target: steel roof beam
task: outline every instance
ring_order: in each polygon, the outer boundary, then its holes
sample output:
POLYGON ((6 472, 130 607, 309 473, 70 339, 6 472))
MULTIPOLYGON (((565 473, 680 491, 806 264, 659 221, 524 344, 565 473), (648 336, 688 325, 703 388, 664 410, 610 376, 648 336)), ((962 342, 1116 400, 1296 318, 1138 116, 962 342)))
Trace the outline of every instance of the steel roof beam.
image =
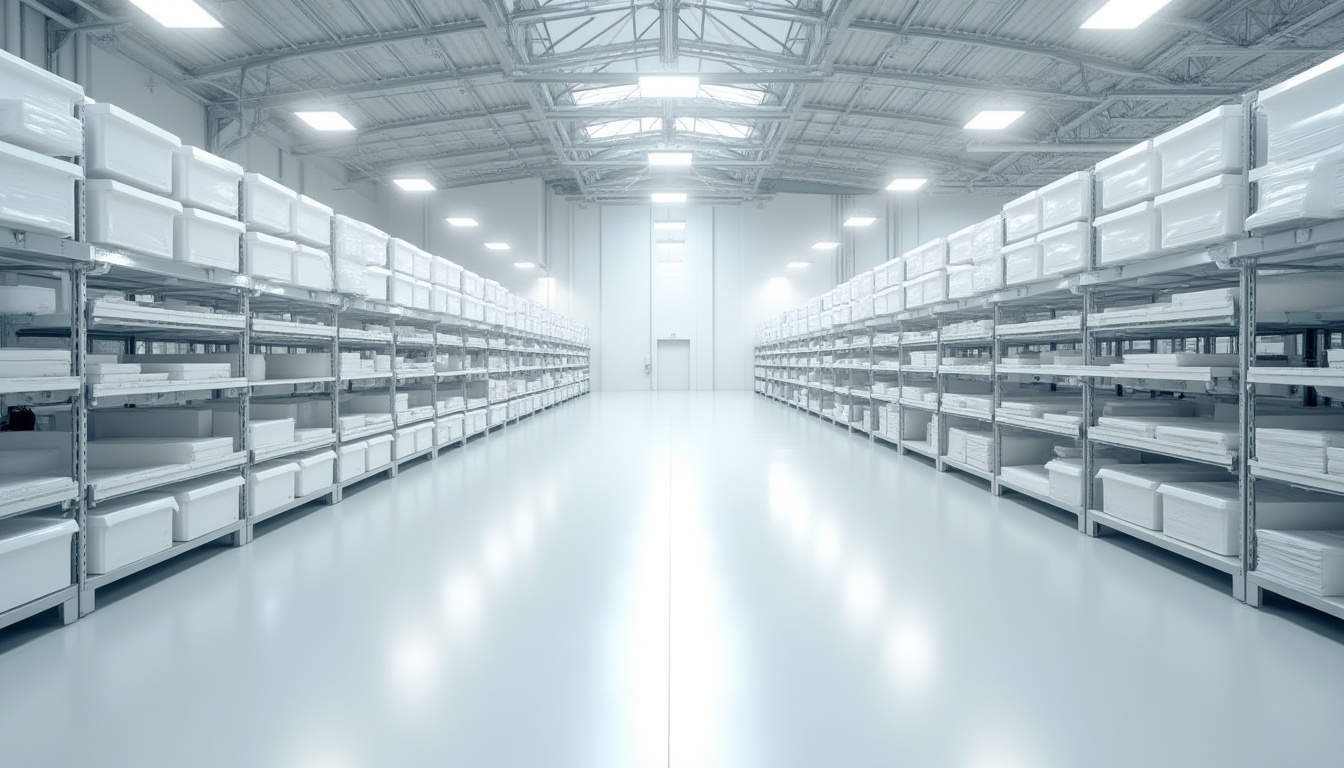
POLYGON ((656 3, 652 0, 613 0, 609 2, 588 2, 561 4, 553 3, 530 9, 514 11, 507 15, 507 20, 512 24, 520 26, 540 24, 577 18, 586 18, 598 13, 611 12, 628 12, 642 8, 654 7, 656 3))

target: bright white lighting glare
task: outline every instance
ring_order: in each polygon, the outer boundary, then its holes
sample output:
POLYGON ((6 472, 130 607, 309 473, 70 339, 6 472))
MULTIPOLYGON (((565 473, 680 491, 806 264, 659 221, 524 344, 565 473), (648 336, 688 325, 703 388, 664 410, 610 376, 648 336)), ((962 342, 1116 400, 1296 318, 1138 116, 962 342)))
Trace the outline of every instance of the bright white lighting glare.
POLYGON ((875 616, 880 608, 882 597, 882 584, 876 573, 867 568, 856 568, 849 573, 844 583, 844 606, 850 617, 859 621, 865 621, 875 616))
POLYGON ((888 668, 896 683, 902 688, 912 692, 917 692, 926 687, 933 676, 936 660, 936 649, 931 637, 923 628, 915 625, 903 625, 892 629, 887 641, 886 659, 888 668))
POLYGON ((844 222, 844 226, 854 228, 871 226, 873 224, 877 221, 876 217, 856 216, 848 219, 844 222))
POLYGON ((1171 0, 1111 0, 1081 25, 1083 29, 1131 30, 1138 27, 1171 2, 1171 0))
POLYGON ((514 267, 518 269, 525 270, 535 269, 537 265, 533 262, 529 261, 518 261, 514 263, 514 267))
POLYGON ((406 178, 402 179, 394 179, 394 183, 402 190, 408 192, 427 192, 436 190, 436 188, 429 180, 418 178, 406 178))
POLYGON ((447 217, 447 223, 451 226, 461 228, 471 228, 479 226, 479 222, 475 219, 470 217, 447 217))
POLYGON ((834 250, 840 248, 840 243, 833 241, 819 241, 814 243, 812 247, 815 250, 834 250))
POLYGON ((1018 110, 984 110, 965 125, 965 130, 1001 130, 1010 126, 1022 117, 1026 112, 1018 110))
POLYGON ((654 222, 654 231, 682 231, 686 229, 686 222, 682 220, 662 220, 654 222))
POLYGON ((512 560, 512 554, 509 539, 502 534, 497 533, 490 536, 485 545, 484 559, 487 567, 492 574, 501 575, 507 572, 512 560))
POLYGON ((644 98, 693 98, 699 95, 700 89, 700 82, 698 77, 692 76, 640 76, 639 81, 640 95, 644 98))
POLYGON ((796 261, 789 262, 788 267, 795 270, 805 269, 810 266, 810 262, 800 260, 796 261))
POLYGON ((222 24, 193 0, 131 0, 133 4, 166 28, 189 29, 221 28, 222 24))
POLYGON ((439 660, 435 645, 427 638, 416 636, 409 636, 400 639, 391 654, 390 663, 391 678, 399 696, 409 699, 419 699, 431 693, 437 688, 439 660))
POLYGON ((647 156, 649 166, 654 167, 686 167, 693 165, 693 154, 690 152, 650 152, 647 156))
POLYGON ((888 191, 905 192, 912 192, 920 190, 928 184, 928 179, 922 178, 899 178, 892 181, 886 188, 888 191))
POLYGON ((463 574, 454 577, 449 581, 445 596, 445 609, 450 622, 460 627, 468 627, 476 623, 481 609, 481 591, 476 578, 470 575, 463 574))
POLYGON ((687 202, 688 197, 687 193, 675 192, 677 193, 652 193, 651 197, 651 201, 656 204, 678 204, 687 202))
POLYGON ((828 518, 822 518, 817 521, 814 527, 814 555, 817 566, 823 570, 828 570, 835 566, 839 559, 841 547, 841 540, 839 530, 834 521, 828 518))
POLYGON ((332 111, 298 111, 293 114, 316 130, 327 132, 346 132, 356 130, 355 126, 339 113, 332 111))
POLYGON ((674 252, 684 250, 685 243, 681 241, 662 241, 657 243, 657 249, 664 251, 670 251, 674 252))
POLYGON ((535 522, 530 512, 522 512, 514 519, 513 532, 519 549, 525 552, 531 550, 535 539, 535 522))
POLYGON ((484 246, 487 250, 496 251, 507 251, 511 249, 511 246, 505 242, 485 242, 484 246))
POLYGON ((679 277, 683 274, 684 264, 681 260, 663 260, 658 262, 659 272, 660 276, 670 278, 679 277))

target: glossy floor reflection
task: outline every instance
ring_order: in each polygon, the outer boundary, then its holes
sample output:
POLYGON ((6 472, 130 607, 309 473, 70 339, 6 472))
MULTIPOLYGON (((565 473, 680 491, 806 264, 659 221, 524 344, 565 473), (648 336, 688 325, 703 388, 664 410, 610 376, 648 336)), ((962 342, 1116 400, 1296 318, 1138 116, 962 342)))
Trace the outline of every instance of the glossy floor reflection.
POLYGON ((478 768, 859 768, 900 765, 960 768, 1325 765, 1339 761, 1337 714, 1344 710, 1344 643, 1271 613, 1252 610, 1205 584, 1013 501, 991 498, 980 484, 854 437, 781 405, 745 393, 591 396, 557 408, 269 531, 247 548, 218 551, 173 575, 126 591, 71 628, 26 627, 0 656, 0 764, 8 766, 191 766, 195 768, 408 768, 451 765, 478 768))

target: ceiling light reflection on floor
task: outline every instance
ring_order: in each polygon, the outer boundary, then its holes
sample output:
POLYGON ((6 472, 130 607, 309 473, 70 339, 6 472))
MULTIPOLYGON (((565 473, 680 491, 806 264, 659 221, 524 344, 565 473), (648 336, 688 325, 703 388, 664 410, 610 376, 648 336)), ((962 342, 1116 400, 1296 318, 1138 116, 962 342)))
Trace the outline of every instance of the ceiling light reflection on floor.
POLYGON ((880 610, 882 601, 882 583, 878 575, 872 568, 864 566, 855 566, 847 575, 844 586, 844 605, 847 615, 856 622, 865 623, 873 619, 880 610))

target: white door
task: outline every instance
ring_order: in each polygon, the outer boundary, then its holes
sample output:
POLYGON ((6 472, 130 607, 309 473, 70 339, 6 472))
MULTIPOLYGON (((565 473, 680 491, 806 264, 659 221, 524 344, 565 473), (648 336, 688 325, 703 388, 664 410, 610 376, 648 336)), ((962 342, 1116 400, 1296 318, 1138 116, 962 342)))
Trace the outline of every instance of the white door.
POLYGON ((657 391, 689 391, 691 379, 690 340, 660 339, 657 343, 657 378, 656 387, 657 391))

